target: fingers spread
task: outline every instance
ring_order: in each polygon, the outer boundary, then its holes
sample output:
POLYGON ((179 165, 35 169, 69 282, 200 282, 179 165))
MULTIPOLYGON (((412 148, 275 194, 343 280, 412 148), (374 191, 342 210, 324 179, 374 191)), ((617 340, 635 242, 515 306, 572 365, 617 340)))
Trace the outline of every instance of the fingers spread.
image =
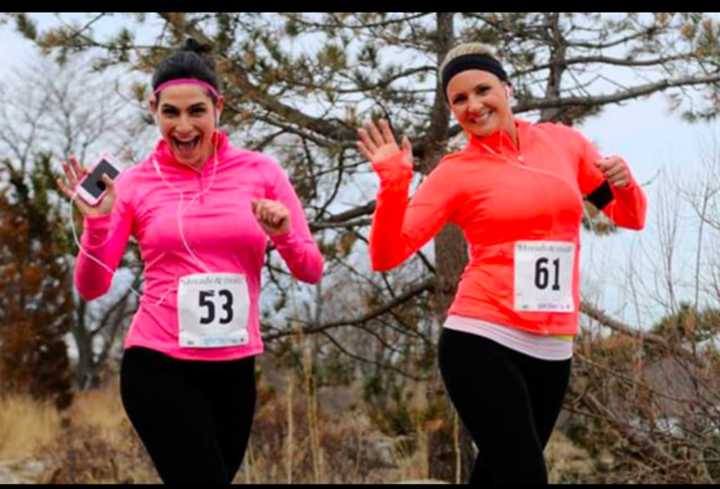
POLYGON ((371 137, 376 146, 382 146, 385 142, 381 133, 373 121, 370 121, 366 126, 371 137))
POLYGON ((77 180, 74 172, 70 167, 70 166, 67 162, 63 162, 63 170, 65 174, 67 180, 70 187, 74 188, 76 186, 77 180))
POLYGON ((86 172, 86 171, 78 162, 75 157, 76 156, 70 156, 69 160, 76 177, 78 179, 82 178, 82 177, 86 172))
POLYGON ((357 145, 358 149, 365 158, 369 160, 372 160, 372 154, 365 144, 363 142, 359 141, 358 140, 357 145))
POLYGON ((411 158, 412 160, 412 145, 407 136, 404 136, 402 141, 402 145, 403 149, 406 153, 410 160, 411 158))
POLYGON ((396 141, 391 129, 387 120, 381 119, 379 123, 382 131, 382 135, 385 143, 391 143, 396 144, 396 141))
POLYGON ((61 178, 57 178, 56 181, 57 184, 62 193, 68 197, 68 198, 72 198, 73 194, 73 193, 64 183, 61 178))
POLYGON ((374 154, 377 150, 377 145, 373 142, 368 133, 366 129, 362 128, 358 128, 358 133, 361 141, 368 150, 369 150, 370 154, 374 154))

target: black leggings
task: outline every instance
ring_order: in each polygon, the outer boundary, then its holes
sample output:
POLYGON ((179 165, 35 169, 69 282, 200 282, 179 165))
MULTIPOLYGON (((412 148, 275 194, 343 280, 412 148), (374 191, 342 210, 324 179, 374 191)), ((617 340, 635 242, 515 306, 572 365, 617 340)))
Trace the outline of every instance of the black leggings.
POLYGON ((247 445, 254 412, 256 394, 253 357, 232 361, 195 361, 177 360, 153 350, 133 346, 124 352, 121 370, 121 398, 129 418, 150 456, 163 482, 170 484, 227 484, 231 482, 241 464, 247 445))
POLYGON ((439 364, 445 387, 463 423, 468 430, 479 452, 470 477, 470 484, 547 484, 547 473, 543 453, 560 411, 569 380, 571 360, 553 361, 537 359, 505 347, 487 338, 454 330, 443 328, 439 342, 439 364))

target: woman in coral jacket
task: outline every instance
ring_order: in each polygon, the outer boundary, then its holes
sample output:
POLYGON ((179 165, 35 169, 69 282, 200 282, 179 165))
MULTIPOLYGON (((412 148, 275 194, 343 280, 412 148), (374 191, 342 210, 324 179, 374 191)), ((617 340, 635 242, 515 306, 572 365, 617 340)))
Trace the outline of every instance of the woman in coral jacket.
POLYGON ((487 46, 475 42, 458 46, 449 52, 439 70, 448 105, 469 139, 465 149, 445 156, 408 199, 412 170, 411 144, 405 137, 399 148, 386 120, 359 130, 358 148, 369 160, 381 180, 370 235, 370 251, 373 270, 385 271, 400 264, 430 240, 448 221, 460 226, 470 247, 470 260, 463 273, 439 340, 439 365, 447 392, 479 450, 470 479, 471 483, 548 483, 543 451, 557 419, 569 381, 574 336, 578 329, 579 287, 579 239, 584 197, 591 201, 619 226, 639 230, 644 226, 647 200, 622 157, 602 157, 588 140, 574 129, 554 123, 532 123, 513 117, 510 104, 511 88, 505 70, 487 46))
POLYGON ((230 484, 240 465, 247 445, 256 401, 254 358, 263 351, 258 310, 261 271, 269 237, 295 277, 311 284, 321 279, 324 261, 311 235, 301 205, 285 172, 270 156, 234 147, 217 127, 223 102, 213 61, 205 54, 207 48, 190 39, 185 46, 160 62, 153 77, 150 105, 162 136, 152 153, 143 161, 120 174, 115 183, 104 176, 108 191, 100 203, 93 207, 76 198, 73 189, 87 172, 74 158, 64 165, 67 181, 57 183, 84 215, 84 230, 75 270, 75 283, 81 296, 89 301, 106 293, 131 235, 137 240, 144 263, 145 289, 125 340, 121 371, 121 396, 126 412, 165 483, 195 483, 199 487, 230 484))

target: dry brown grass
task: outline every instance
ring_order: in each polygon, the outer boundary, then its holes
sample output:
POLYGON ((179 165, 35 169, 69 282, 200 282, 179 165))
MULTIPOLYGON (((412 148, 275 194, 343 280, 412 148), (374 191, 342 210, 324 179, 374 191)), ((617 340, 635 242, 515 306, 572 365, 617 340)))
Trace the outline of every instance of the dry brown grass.
POLYGON ((596 470, 592 458, 587 451, 575 445, 564 435, 560 432, 556 430, 552 435, 545 450, 546 459, 548 471, 548 479, 551 484, 570 483, 580 483, 588 480, 589 476, 596 470))
MULTIPOLYGON (((287 384, 279 389, 269 387, 260 376, 258 404, 249 445, 243 464, 235 479, 239 483, 389 483, 429 478, 428 428, 418 419, 412 434, 391 438, 379 432, 359 402, 339 412, 329 412, 306 375, 287 375, 287 384)), ((149 458, 127 419, 120 400, 117 382, 100 389, 78 393, 70 410, 61 419, 52 406, 21 397, 0 398, 0 463, 14 460, 41 461, 44 470, 35 476, 36 482, 55 483, 155 483, 160 482, 149 458)), ((574 447, 560 434, 554 434, 547 451, 551 482, 581 480, 588 472, 587 454, 574 447)), ((332 391, 321 391, 322 397, 332 396, 332 391)))
POLYGON ((160 482, 149 458, 126 417, 119 395, 119 390, 116 380, 100 389, 78 393, 64 423, 54 440, 36 451, 36 456, 45 461, 47 466, 41 481, 49 483, 147 483, 160 482))
POLYGON ((37 448, 50 442, 57 437, 60 430, 60 417, 53 405, 49 403, 38 402, 27 396, 0 396, 0 460, 15 460, 29 458, 37 448))
POLYGON ((0 399, 0 460, 4 462, 21 462, 40 461, 42 469, 35 477, 37 482, 60 483, 159 482, 158 478, 142 446, 127 420, 119 398, 117 385, 113 383, 102 389, 78 393, 71 408, 61 416, 52 405, 21 396, 6 396, 0 399))
POLYGON ((382 435, 374 431, 368 418, 357 410, 343 413, 325 413, 316 400, 308 399, 306 393, 307 383, 304 379, 290 379, 287 389, 279 393, 261 389, 249 445, 243 464, 234 481, 241 483, 315 483, 382 482, 389 478, 400 480, 398 455, 392 443, 388 442, 383 445, 382 435), (379 455, 376 445, 387 446, 379 455))
MULTIPOLYGON (((395 440, 382 435, 357 405, 347 412, 333 413, 325 412, 307 376, 287 375, 289 387, 278 392, 263 383, 262 376, 258 385, 259 398, 249 446, 242 466, 235 479, 238 483, 307 483, 394 482, 427 477, 427 444, 419 426, 417 435, 395 440)), ((160 482, 149 458, 127 419, 120 400, 117 383, 113 382, 102 389, 78 393, 72 406, 61 418, 52 406, 19 397, 4 398, 0 403, 0 462, 14 460, 42 462, 44 469, 36 478, 35 482, 54 483, 153 483, 160 482)))

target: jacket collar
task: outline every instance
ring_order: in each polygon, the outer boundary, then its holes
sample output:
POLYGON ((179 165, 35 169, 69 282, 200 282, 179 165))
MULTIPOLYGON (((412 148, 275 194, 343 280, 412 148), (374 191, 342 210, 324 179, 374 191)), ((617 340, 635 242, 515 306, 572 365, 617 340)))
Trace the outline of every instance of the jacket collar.
MULTIPOLYGON (((479 137, 471 133, 467 133, 468 145, 463 149, 466 151, 479 151, 500 154, 517 154, 520 146, 516 146, 508 132, 503 130, 499 130, 485 136, 479 137)), ((524 141, 527 134, 527 129, 530 125, 530 122, 518 118, 514 118, 514 123, 517 131, 518 141, 524 141)))

